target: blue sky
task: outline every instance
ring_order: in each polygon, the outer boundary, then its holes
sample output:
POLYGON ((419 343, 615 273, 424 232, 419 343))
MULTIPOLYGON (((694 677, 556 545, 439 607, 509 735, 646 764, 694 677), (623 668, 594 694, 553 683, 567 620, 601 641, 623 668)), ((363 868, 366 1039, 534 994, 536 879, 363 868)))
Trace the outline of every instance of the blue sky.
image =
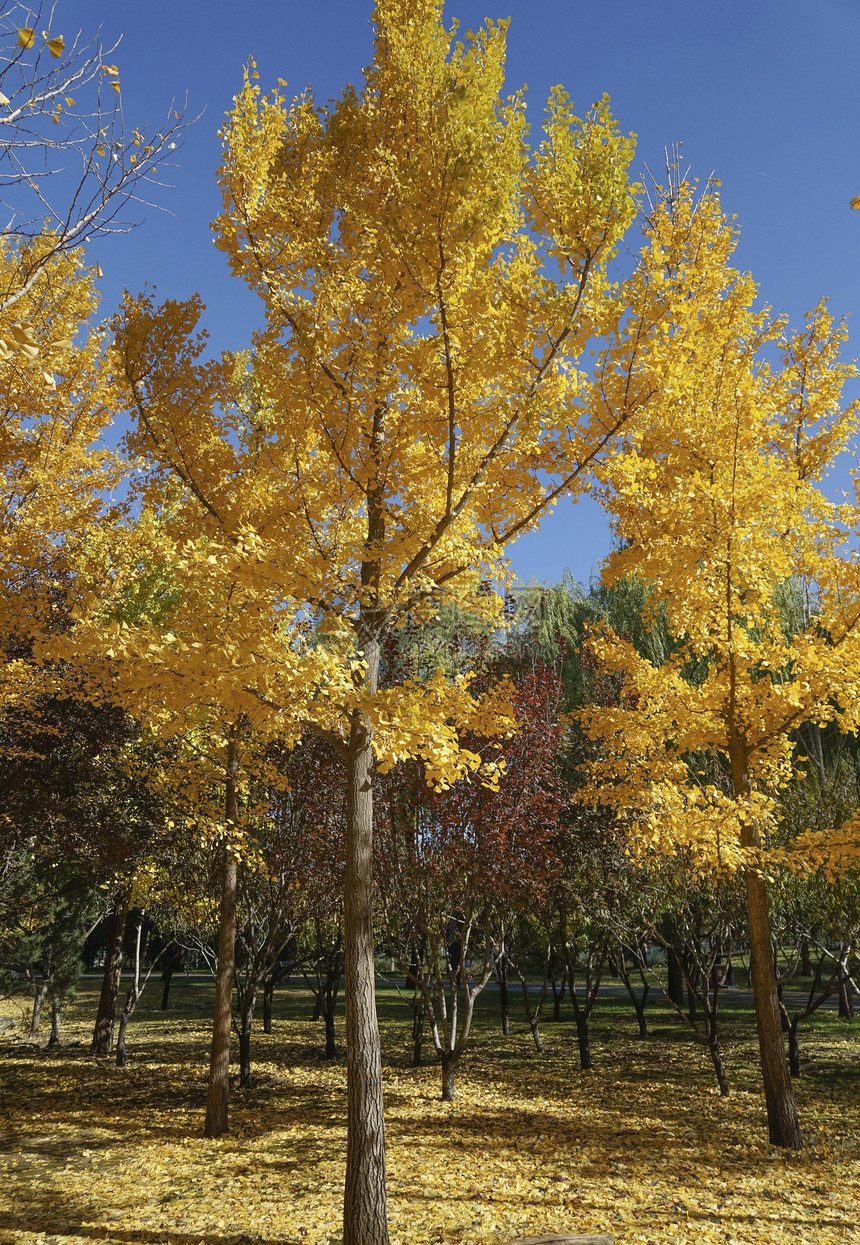
MULTIPOLYGON (((622 128, 639 135, 635 171, 663 168, 665 146, 680 141, 692 176, 720 178, 724 208, 736 215, 742 233, 736 262, 754 275, 764 300, 797 324, 823 294, 837 316, 855 311, 860 287, 860 213, 849 210, 849 200, 860 192, 860 3, 852 0, 601 0, 447 0, 445 19, 459 18, 462 32, 489 17, 509 17, 507 83, 511 91, 527 83, 531 125, 537 135, 549 88, 562 82, 580 113, 607 91, 622 128)), ((284 77, 295 94, 310 82, 319 101, 337 96, 348 81, 361 86, 361 70, 371 57, 370 0, 258 0, 252 5, 196 0, 59 0, 52 32, 70 38, 80 28, 86 40, 101 25, 104 44, 123 38, 112 59, 119 65, 125 121, 157 131, 173 102, 201 118, 191 127, 156 199, 165 210, 137 209, 140 226, 128 236, 99 240, 92 251, 103 267, 103 311, 113 311, 122 290, 155 284, 159 298, 185 298, 196 289, 208 305, 206 323, 214 349, 243 347, 259 315, 256 300, 229 274, 207 228, 220 207, 214 174, 221 154, 217 132, 241 82, 243 64, 254 55, 264 90, 284 77)), ((608 529, 597 506, 563 503, 542 529, 512 546, 511 563, 521 579, 558 580, 567 567, 583 582, 609 547, 608 529)), ((860 325, 852 325, 848 356, 859 355, 860 325)), ((832 484, 847 488, 847 468, 832 484)))

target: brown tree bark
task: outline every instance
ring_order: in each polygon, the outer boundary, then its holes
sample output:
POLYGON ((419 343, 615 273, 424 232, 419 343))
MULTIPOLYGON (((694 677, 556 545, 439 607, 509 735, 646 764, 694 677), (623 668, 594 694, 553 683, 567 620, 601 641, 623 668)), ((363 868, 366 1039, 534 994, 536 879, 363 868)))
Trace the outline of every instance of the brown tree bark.
POLYGON ((225 794, 225 840, 223 851, 220 921, 213 1028, 204 1134, 208 1138, 217 1138, 228 1131, 229 1066, 232 1025, 232 1000, 235 964, 236 918, 238 867, 229 840, 232 827, 238 824, 238 776, 239 766, 238 725, 233 725, 229 730, 226 769, 225 794))
POLYGON ((38 1036, 40 1027, 42 1005, 47 994, 48 988, 46 984, 41 984, 35 987, 34 999, 31 1019, 30 1036, 34 1037, 38 1036))
POLYGON ((242 1003, 240 1019, 239 1049, 240 1063, 240 1088, 250 1088, 252 1084, 251 1071, 251 1041, 253 1017, 257 996, 257 986, 253 983, 245 987, 245 996, 242 1003))
POLYGON ((447 1102, 453 1102, 455 1095, 455 1079, 456 1071, 459 1060, 452 1051, 442 1057, 442 1083, 441 1100, 447 1102))
MULTIPOLYGON (((764 879, 750 867, 745 876, 750 946, 750 965, 770 1142, 787 1149, 800 1150, 803 1144, 786 1056, 779 1005, 767 892, 764 879)), ((751 789, 748 754, 732 722, 730 726, 730 757, 734 790, 737 796, 748 794, 751 789)), ((742 833, 742 847, 751 848, 760 846, 761 840, 755 824, 745 824, 742 833)))
POLYGON ((52 994, 51 999, 51 1030, 48 1043, 48 1048, 53 1048, 59 1045, 60 1037, 61 1013, 61 1004, 60 1000, 57 996, 52 994))
MULTIPOLYGON (((380 1041, 375 1003, 375 973, 373 919, 373 871, 372 724, 358 709, 353 713, 349 742, 347 782, 347 830, 344 929, 348 1131, 344 1209, 344 1245, 388 1245, 385 1144, 380 1041)), ((366 686, 371 693, 376 691, 379 667, 379 633, 372 620, 361 619, 360 645, 366 664, 366 686)))
POLYGON ((770 1142, 785 1148, 797 1150, 802 1148, 802 1140, 785 1052, 773 962, 768 904, 765 881, 750 869, 746 876, 746 885, 750 940, 750 961, 770 1142))
POLYGON ((129 904, 129 894, 121 892, 115 901, 98 1010, 91 1045, 91 1054, 102 1056, 109 1055, 112 1047, 117 998, 122 970, 124 936, 129 904))
POLYGON ((507 963, 503 953, 497 967, 500 996, 501 1023, 503 1035, 509 1037, 510 1031, 509 1001, 507 977, 507 963))
POLYGON ((274 976, 271 972, 266 978, 264 982, 263 1003, 263 1030, 265 1034, 272 1034, 272 1015, 273 999, 275 984, 274 976))

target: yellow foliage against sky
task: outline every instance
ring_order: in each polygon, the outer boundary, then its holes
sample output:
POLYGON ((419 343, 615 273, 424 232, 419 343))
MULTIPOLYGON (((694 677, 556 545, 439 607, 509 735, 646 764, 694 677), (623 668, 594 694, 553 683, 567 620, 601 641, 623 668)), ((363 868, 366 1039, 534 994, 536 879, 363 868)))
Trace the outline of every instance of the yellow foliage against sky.
MULTIPOLYGON (((683 1040, 641 1042, 595 1027, 595 1069, 581 1072, 564 1031, 546 1033, 547 1055, 535 1058, 524 1026, 497 1059, 500 1036, 477 1035, 452 1104, 439 1101, 437 1068, 410 1069, 404 1063, 409 1014, 403 1009, 401 1042, 392 1034, 384 1080, 388 1129, 389 1202, 392 1245, 486 1245, 545 1232, 609 1232, 620 1245, 847 1245, 855 1240, 860 1204, 860 1120, 850 1061, 857 1044, 851 1036, 809 1038, 807 1074, 797 1085, 811 1128, 806 1151, 796 1156, 766 1145, 755 1125, 760 1097, 740 1069, 730 1098, 719 1098, 703 1052, 683 1040)), ((203 1027, 191 1019, 153 1010, 130 1029, 130 1063, 121 1070, 66 1047, 52 1060, 3 1038, 6 1090, 0 1110, 0 1201, 3 1245, 83 1245, 95 1238, 118 1245, 134 1240, 191 1245, 192 1241, 331 1244, 339 1240, 345 1128, 345 1068, 299 1059, 321 1036, 307 1019, 276 1020, 274 1035, 255 1034, 257 1086, 235 1098, 231 1133, 214 1143, 194 1134, 202 1082, 203 1027)), ((78 1019, 67 1029, 69 1038, 89 1040, 89 1028, 78 1019)))
MULTIPOLYGON (((624 546, 611 556, 605 577, 610 583, 632 574, 651 584, 677 644, 666 663, 657 669, 617 635, 596 636, 592 647, 604 670, 616 672, 620 693, 616 705, 586 711, 587 727, 604 749, 591 774, 604 788, 592 795, 629 811, 631 826, 649 848, 690 847, 709 866, 761 865, 760 842, 775 833, 779 790, 792 777, 792 730, 804 722, 838 721, 847 732, 857 730, 860 669, 860 567, 857 556, 860 510, 828 500, 821 484, 835 456, 854 442, 858 406, 840 407, 841 386, 857 369, 838 360, 845 333, 819 304, 798 333, 754 305, 755 284, 729 265, 737 233, 723 216, 715 192, 696 200, 689 188, 681 188, 676 202, 656 209, 638 272, 630 284, 631 320, 653 315, 654 304, 670 304, 661 333, 642 346, 637 368, 659 394, 616 456, 602 467, 603 499, 624 546), (721 786, 703 758, 721 756, 731 780, 721 786)), ((831 867, 833 851, 856 861, 860 840, 846 833, 830 844, 808 837, 794 855, 797 867, 831 867)))
MULTIPOLYGON (((0 422, 0 568, 5 586, 0 626, 4 648, 12 658, 3 664, 3 701, 10 704, 16 693, 30 690, 27 672, 13 658, 47 623, 90 525, 105 508, 105 498, 120 476, 116 456, 95 445, 117 411, 119 396, 103 356, 103 334, 90 324, 97 305, 92 273, 84 268, 80 252, 67 252, 48 261, 41 276, 0 319, 0 390, 3 412, 0 422)), ((39 264, 53 242, 46 234, 24 247, 16 240, 0 237, 0 286, 22 266, 39 264)))
MULTIPOLYGON (((315 620, 317 649, 334 647, 332 666, 305 700, 304 715, 331 730, 330 708, 339 705, 341 734, 357 708, 386 722, 372 742, 381 762, 423 754, 433 779, 446 783, 473 766, 455 747, 456 730, 512 728, 506 704, 471 706, 464 687, 405 683, 373 709, 376 687, 361 687, 354 662, 363 660, 365 632, 378 638, 405 617, 431 613, 438 591, 480 613, 498 606, 479 586, 486 576, 502 575, 503 546, 517 532, 534 526, 553 494, 580 491, 589 465, 644 397, 625 383, 616 355, 597 388, 580 362, 594 343, 610 341, 624 309, 612 299, 605 269, 636 212, 636 189, 627 178, 634 142, 621 134, 604 98, 580 119, 560 89, 549 100, 543 143, 528 149, 523 95, 502 98, 506 23, 490 24, 461 45, 441 25, 441 5, 391 2, 375 8, 376 53, 361 95, 348 87, 338 101, 320 108, 309 92, 289 102, 279 90, 261 94, 253 61, 223 130, 222 212, 213 228, 231 267, 262 299, 267 323, 246 352, 205 361, 199 298, 155 307, 148 296, 129 297, 117 322, 117 354, 135 427, 127 443, 137 465, 136 497, 144 508, 160 508, 167 488, 175 500, 165 527, 177 547, 189 539, 210 557, 232 561, 236 595, 261 615, 279 615, 281 643, 293 620, 315 620)), ((246 692, 229 701, 231 656, 224 650, 217 684, 224 704, 247 711, 246 692)), ((278 703, 289 675, 263 688, 272 666, 262 654, 255 692, 278 703)), ((284 718, 298 708, 300 679, 284 718)))

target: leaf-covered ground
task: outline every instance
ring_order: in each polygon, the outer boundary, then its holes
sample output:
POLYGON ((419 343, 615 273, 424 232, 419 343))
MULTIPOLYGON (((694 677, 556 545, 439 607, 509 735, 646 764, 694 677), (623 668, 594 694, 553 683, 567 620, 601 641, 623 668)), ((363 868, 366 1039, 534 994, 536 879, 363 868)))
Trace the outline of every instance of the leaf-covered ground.
MULTIPOLYGON (((831 1012, 806 1036, 804 1074, 796 1089, 809 1145, 799 1156, 781 1152, 764 1141, 763 1106, 755 1078, 750 1015, 737 1011, 727 1029, 732 1096, 720 1100, 706 1059, 671 1019, 656 1011, 654 1037, 643 1042, 621 1001, 604 1003, 594 1029, 594 1070, 579 1071, 569 1022, 546 1025, 547 1052, 537 1057, 521 1024, 509 1040, 498 1034, 495 1017, 486 1015, 460 1077, 456 1103, 442 1104, 436 1067, 410 1068, 406 1008, 390 999, 384 1003, 390 1206, 392 1242, 492 1242, 541 1232, 604 1231, 631 1245, 685 1245, 735 1242, 820 1244, 860 1241, 860 1022, 839 1021, 831 1012)), ((8 1245, 76 1245, 94 1240, 174 1245, 338 1242, 345 1139, 345 1066, 320 1059, 321 1026, 310 1023, 308 996, 282 996, 272 1036, 255 1033, 255 1088, 231 1095, 231 1134, 216 1142, 202 1139, 207 1047, 205 986, 179 982, 166 1014, 145 999, 129 1031, 129 1063, 123 1070, 87 1055, 95 1004, 90 984, 72 1009, 58 1054, 34 1047, 19 1031, 0 1037, 0 1243, 8 1245)))

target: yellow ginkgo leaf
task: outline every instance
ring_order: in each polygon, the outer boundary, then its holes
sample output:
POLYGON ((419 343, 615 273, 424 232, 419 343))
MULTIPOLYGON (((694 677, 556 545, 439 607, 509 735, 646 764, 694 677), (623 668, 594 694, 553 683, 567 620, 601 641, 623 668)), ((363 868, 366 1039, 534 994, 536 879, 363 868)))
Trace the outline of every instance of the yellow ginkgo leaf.
POLYGON ((56 381, 54 376, 51 372, 43 371, 43 377, 48 387, 55 389, 56 387, 56 381))
POLYGON ((47 40, 47 45, 53 58, 59 58, 63 55, 64 47, 64 40, 62 35, 47 40))
POLYGON ((97 278, 102 278, 104 275, 103 271, 101 268, 100 264, 96 263, 95 270, 97 278))
POLYGON ((118 79, 113 79, 110 84, 113 89, 119 94, 120 92, 120 84, 118 79))
POLYGON ((98 156, 104 157, 106 154, 104 146, 100 144, 97 149, 98 156))
POLYGON ((851 208, 860 210, 860 195, 853 197, 850 203, 851 208))
POLYGON ((32 47, 34 42, 34 28, 18 28, 18 46, 26 49, 32 47))
POLYGON ((0 90, 0 105, 8 105, 10 102, 9 98, 5 96, 5 94, 0 90))

